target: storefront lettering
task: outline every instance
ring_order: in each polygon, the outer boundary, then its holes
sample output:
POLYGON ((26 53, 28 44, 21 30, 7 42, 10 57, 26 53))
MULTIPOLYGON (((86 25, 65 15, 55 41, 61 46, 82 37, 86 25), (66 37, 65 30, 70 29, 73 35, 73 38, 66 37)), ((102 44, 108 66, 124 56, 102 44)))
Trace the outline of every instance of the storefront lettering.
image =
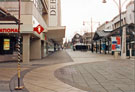
POLYGON ((56 0, 50 0, 50 15, 51 15, 55 16, 56 14, 56 0))
POLYGON ((18 31, 18 29, 10 28, 2 28, 1 30, 0 28, 0 33, 17 33, 18 31))
POLYGON ((50 15, 56 15, 56 11, 55 10, 51 10, 50 13, 50 15))
POLYGON ((50 0, 50 3, 56 3, 56 0, 50 0))

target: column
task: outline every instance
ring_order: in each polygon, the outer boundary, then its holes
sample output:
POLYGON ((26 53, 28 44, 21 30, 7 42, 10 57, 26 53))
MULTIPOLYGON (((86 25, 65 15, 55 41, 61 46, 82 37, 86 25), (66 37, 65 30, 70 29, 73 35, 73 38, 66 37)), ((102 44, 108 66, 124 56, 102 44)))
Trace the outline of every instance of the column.
POLYGON ((44 46, 44 41, 42 41, 41 44, 41 57, 42 59, 45 55, 44 50, 45 49, 44 46))
POLYGON ((92 54, 93 52, 93 43, 90 45, 92 45, 91 48, 92 54))
POLYGON ((108 41, 108 55, 109 53, 109 47, 110 49, 109 45, 110 47, 109 42, 109 38, 108 41))
POLYGON ((100 55, 101 53, 101 39, 100 41, 100 55))
POLYGON ((30 59, 41 59, 41 40, 39 39, 33 39, 32 41, 31 39, 30 52, 30 59))
POLYGON ((132 58, 132 43, 130 41, 129 46, 129 57, 132 58))
POLYGON ((105 45, 104 50, 106 55, 106 38, 105 40, 105 45))
POLYGON ((121 53, 121 57, 122 59, 126 59, 126 27, 123 27, 122 38, 122 44, 121 53))
POLYGON ((97 40, 96 42, 96 54, 97 52, 97 40))
POLYGON ((48 54, 48 42, 46 42, 46 54, 48 54))
POLYGON ((30 61, 30 35, 23 35, 23 56, 22 54, 23 63, 29 63, 30 61))
POLYGON ((56 44, 54 42, 54 53, 56 50, 56 44))

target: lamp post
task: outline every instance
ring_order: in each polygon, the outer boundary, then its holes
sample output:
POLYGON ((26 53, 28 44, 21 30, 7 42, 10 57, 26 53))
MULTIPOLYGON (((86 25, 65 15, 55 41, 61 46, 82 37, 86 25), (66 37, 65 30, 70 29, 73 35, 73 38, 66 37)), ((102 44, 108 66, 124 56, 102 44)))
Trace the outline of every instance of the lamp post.
MULTIPOLYGON (((122 11, 122 6, 125 5, 123 4, 127 2, 127 0, 124 1, 122 5, 121 2, 121 0, 119 0, 118 4, 115 0, 113 0, 116 5, 118 6, 119 14, 119 19, 120 17, 119 24, 120 24, 119 31, 120 34, 119 34, 121 38, 121 44, 120 42, 121 48, 119 49, 121 49, 120 53, 121 51, 121 57, 122 59, 126 59, 126 27, 125 25, 122 29, 122 17, 121 19, 122 11)), ((118 52, 115 51, 115 56, 118 56, 118 52), (117 53, 117 54, 116 55, 116 53, 117 53)), ((103 3, 106 3, 106 0, 103 0, 103 3)))
MULTIPOLYGON (((134 31, 135 29, 135 0, 134 1, 134 31)), ((134 61, 134 71, 135 69, 135 61, 134 61)), ((135 71, 134 72, 134 77, 135 75, 135 71)), ((134 50, 134 55, 135 55, 135 52, 134 50)), ((134 89, 135 91, 135 87, 134 85, 134 89)), ((135 37, 134 40, 135 42, 135 37)), ((134 57, 135 60, 135 58, 135 56, 134 57)), ((135 85, 135 82, 134 83, 135 85)))
POLYGON ((92 25, 91 26, 90 30, 91 28, 91 50, 93 53, 93 45, 92 41, 93 35, 93 23, 98 23, 100 27, 100 22, 93 22, 92 19, 92 17, 90 22, 88 21, 83 21, 83 25, 85 25, 85 23, 92 25))
MULTIPOLYGON (((119 26, 120 31, 121 41, 121 49, 122 47, 122 31, 123 33, 121 22, 121 0, 119 0, 119 4, 114 0, 113 0, 118 7, 119 11, 120 24, 120 28, 119 26)), ((107 1, 105 0, 103 0, 103 3, 107 3, 107 1)), ((122 49, 121 52, 122 54, 122 49)))
POLYGON ((18 16, 18 50, 17 48, 18 52, 18 60, 17 73, 18 77, 17 75, 18 79, 18 84, 16 88, 15 86, 15 90, 21 90, 25 87, 21 86, 21 78, 20 80, 21 74, 21 69, 20 65, 21 57, 21 50, 20 52, 21 45, 21 41, 19 40, 21 40, 20 27, 20 20, 21 12, 20 14, 21 4, 21 0, 18 0, 18 9, 19 7, 18 16))
POLYGON ((90 24, 91 28, 90 26, 91 32, 91 39, 93 35, 92 36, 93 28, 93 23, 98 23, 100 26, 100 22, 94 22, 96 21, 93 22, 91 17, 91 21, 83 21, 83 25, 85 25, 85 23, 90 24))
MULTIPOLYGON (((120 21, 120 30, 122 34, 121 25, 121 0, 119 0, 119 4, 116 4, 118 3, 114 0, 113 0, 118 7, 119 9, 120 21)), ((103 3, 107 3, 107 1, 105 0, 103 0, 103 3)))

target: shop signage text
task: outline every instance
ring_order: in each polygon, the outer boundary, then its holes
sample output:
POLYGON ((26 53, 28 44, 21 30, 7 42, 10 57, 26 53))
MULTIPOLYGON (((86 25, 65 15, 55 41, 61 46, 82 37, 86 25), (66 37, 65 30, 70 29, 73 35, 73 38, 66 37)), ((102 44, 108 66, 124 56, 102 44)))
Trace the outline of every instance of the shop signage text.
POLYGON ((56 14, 56 0, 50 0, 50 15, 51 15, 55 16, 56 14))
POLYGON ((14 28, 0 28, 0 33, 17 33, 18 31, 18 29, 14 28))

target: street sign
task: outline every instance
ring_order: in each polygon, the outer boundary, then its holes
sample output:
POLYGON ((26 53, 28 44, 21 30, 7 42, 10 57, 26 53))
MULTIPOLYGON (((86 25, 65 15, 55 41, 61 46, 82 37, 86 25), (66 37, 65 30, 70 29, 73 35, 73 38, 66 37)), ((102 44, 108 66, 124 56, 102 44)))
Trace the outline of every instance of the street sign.
POLYGON ((117 36, 115 37, 111 37, 112 43, 112 51, 121 51, 121 37, 117 36))
POLYGON ((39 35, 42 31, 43 32, 44 29, 40 24, 36 27, 34 27, 34 31, 36 31, 39 35))

